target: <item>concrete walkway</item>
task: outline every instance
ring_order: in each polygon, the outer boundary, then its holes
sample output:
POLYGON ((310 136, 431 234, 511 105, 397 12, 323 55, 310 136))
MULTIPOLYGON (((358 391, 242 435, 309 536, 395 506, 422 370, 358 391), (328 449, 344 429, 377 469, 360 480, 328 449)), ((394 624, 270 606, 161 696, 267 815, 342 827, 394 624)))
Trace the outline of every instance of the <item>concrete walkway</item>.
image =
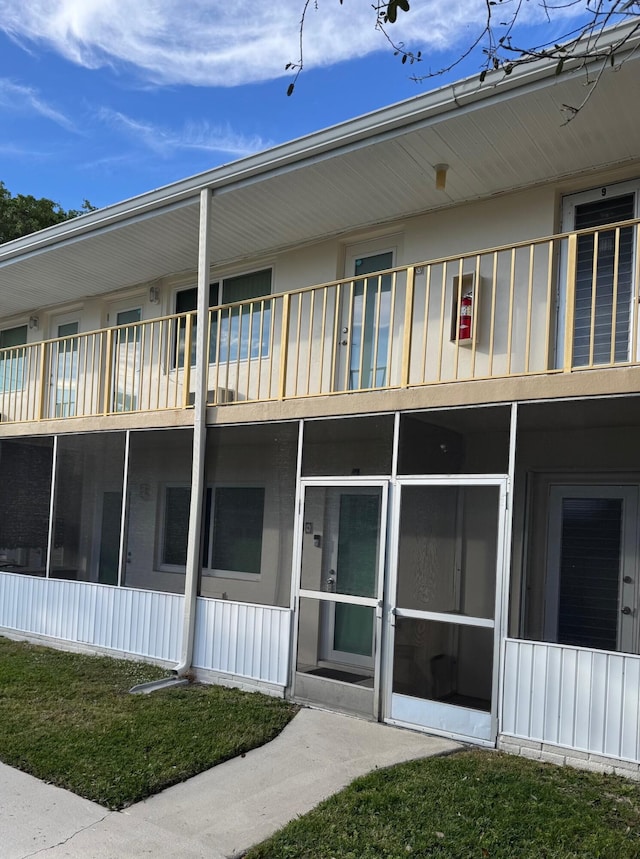
POLYGON ((303 709, 273 742, 247 754, 244 758, 236 758, 120 812, 112 812, 61 789, 53 787, 9 767, 0 764, 0 855, 5 859, 24 859, 28 857, 100 859, 131 859, 135 857, 206 857, 212 859, 236 856, 367 771, 407 760, 444 753, 460 747, 454 742, 323 711, 303 709))

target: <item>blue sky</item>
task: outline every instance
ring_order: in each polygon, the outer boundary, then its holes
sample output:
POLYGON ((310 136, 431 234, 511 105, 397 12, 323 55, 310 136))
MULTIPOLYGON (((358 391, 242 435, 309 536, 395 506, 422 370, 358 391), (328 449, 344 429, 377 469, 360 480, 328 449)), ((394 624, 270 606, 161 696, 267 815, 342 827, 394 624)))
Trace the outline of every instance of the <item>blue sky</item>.
MULTIPOLYGON (((475 30, 484 10, 484 0, 412 0, 412 10, 390 32, 428 53, 428 60, 412 68, 400 64, 375 28, 370 0, 318 0, 310 5, 305 32, 305 69, 291 98, 285 95, 291 76, 283 67, 298 56, 297 28, 304 0, 261 0, 41 0, 0 0, 0 178, 11 192, 50 197, 66 208, 78 208, 86 197, 94 206, 104 206, 420 93, 479 70, 481 57, 471 58, 452 75, 416 84, 409 75, 446 65, 475 30)), ((544 35, 554 39, 567 29, 566 20, 547 27, 544 35)), ((524 11, 535 19, 538 7, 532 2, 524 11)))

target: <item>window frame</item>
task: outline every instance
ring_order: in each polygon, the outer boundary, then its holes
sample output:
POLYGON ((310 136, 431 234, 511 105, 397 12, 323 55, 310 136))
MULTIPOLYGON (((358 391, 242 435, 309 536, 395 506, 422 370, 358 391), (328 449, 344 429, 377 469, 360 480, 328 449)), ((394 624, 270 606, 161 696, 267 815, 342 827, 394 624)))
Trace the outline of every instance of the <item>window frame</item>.
MULTIPOLYGON (((575 218, 577 208, 585 204, 594 203, 600 200, 620 197, 634 194, 635 218, 640 217, 640 177, 619 182, 605 183, 577 191, 564 194, 560 201, 560 226, 563 233, 575 231, 575 218)), ((558 266, 558 288, 556 298, 556 327, 555 336, 556 348, 555 363, 557 367, 562 367, 564 359, 565 332, 567 309, 567 295, 564 286, 567 282, 568 262, 566 247, 562 246, 558 266)), ((628 332, 628 357, 633 360, 640 354, 640 329, 636 342, 632 343, 631 316, 630 312, 630 326, 628 332)), ((631 307, 633 307, 633 296, 635 292, 635 277, 637 266, 634 246, 634 254, 632 262, 631 307)), ((604 229, 605 225, 597 229, 604 229)))
MULTIPOLYGON (((225 282, 269 272, 269 292, 263 295, 239 300, 243 302, 252 302, 268 301, 273 294, 274 272, 273 264, 235 273, 229 273, 212 278, 209 284, 209 309, 224 307, 238 302, 223 303, 225 282)), ((269 357, 270 338, 269 333, 273 320, 268 319, 266 336, 260 337, 261 348, 256 355, 252 354, 251 346, 247 339, 246 354, 240 339, 240 354, 234 353, 233 348, 226 347, 226 355, 219 354, 218 360, 222 363, 265 359, 269 357)), ((173 294, 172 303, 176 316, 185 316, 197 310, 197 286, 185 285, 176 289, 173 294), (188 310, 177 310, 179 296, 192 292, 196 298, 196 306, 188 310)), ((174 371, 184 369, 184 338, 185 326, 181 319, 177 317, 171 366, 174 371)), ((216 364, 216 341, 210 334, 208 363, 210 367, 216 364)), ((191 367, 195 367, 195 336, 192 341, 191 367)), ((195 333, 198 316, 194 316, 193 331, 195 333)), ((272 308, 264 308, 271 314, 272 308)), ((259 310, 258 315, 263 316, 259 310)), ((264 326, 264 320, 260 327, 264 326)), ((265 312, 263 319, 267 316, 265 312)))
MULTIPOLYGON (((158 513, 157 569, 164 572, 168 572, 185 574, 186 564, 173 564, 164 562, 165 553, 167 530, 166 526, 168 509, 168 492, 172 489, 182 489, 188 491, 190 500, 191 485, 183 482, 167 482, 160 485, 160 501, 158 513)), ((187 523, 187 539, 188 537, 188 521, 187 523)), ((185 556, 187 549, 185 545, 185 556)))
MULTIPOLYGON (((208 556, 206 566, 203 557, 202 574, 210 577, 235 579, 251 581, 260 581, 262 574, 264 546, 264 520, 266 508, 267 488, 264 484, 258 485, 254 482, 248 483, 235 483, 225 482, 207 485, 206 492, 207 497, 211 492, 211 499, 207 529, 208 543, 208 556), (221 489, 258 490, 262 491, 261 531, 260 536, 260 571, 256 573, 244 571, 231 570, 209 566, 213 562, 215 538, 216 492, 221 489)), ((204 548, 205 540, 203 536, 203 550, 204 548)))
POLYGON ((29 381, 24 379, 24 365, 28 343, 29 330, 28 323, 24 323, 0 329, 0 339, 9 332, 14 332, 24 329, 24 342, 8 346, 0 345, 0 393, 7 394, 17 393, 24 390, 29 381), (16 350, 16 353, 10 362, 9 377, 5 378, 4 364, 7 359, 6 353, 2 354, 5 350, 16 350), (22 350, 22 354, 18 354, 17 350, 22 350))
MULTIPOLYGON (((267 508, 267 486, 262 483, 249 482, 238 483, 226 482, 220 483, 207 483, 204 494, 202 516, 201 575, 210 578, 222 578, 257 582, 261 581, 264 558, 265 515, 267 508), (217 489, 253 489, 262 491, 262 527, 260 537, 260 571, 256 573, 214 568, 208 565, 213 561, 214 544, 215 494, 217 489), (204 557, 205 546, 208 547, 207 558, 204 557), (210 494, 211 501, 208 506, 207 499, 210 494)), ((190 484, 183 482, 168 482, 161 485, 160 490, 161 495, 158 510, 158 533, 156 553, 157 557, 157 569, 161 572, 185 574, 186 565, 165 563, 166 529, 168 503, 168 489, 191 489, 190 484)))

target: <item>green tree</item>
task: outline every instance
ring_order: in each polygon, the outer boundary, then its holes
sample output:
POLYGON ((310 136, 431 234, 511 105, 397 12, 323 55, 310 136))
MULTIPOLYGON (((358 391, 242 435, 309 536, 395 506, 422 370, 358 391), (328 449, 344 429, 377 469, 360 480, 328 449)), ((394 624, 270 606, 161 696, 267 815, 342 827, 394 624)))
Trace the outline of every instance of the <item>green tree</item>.
POLYGON ((37 198, 31 195, 13 195, 7 188, 4 182, 0 181, 0 244, 4 243, 78 216, 95 209, 88 200, 84 200, 80 210, 65 210, 57 203, 47 198, 37 198))

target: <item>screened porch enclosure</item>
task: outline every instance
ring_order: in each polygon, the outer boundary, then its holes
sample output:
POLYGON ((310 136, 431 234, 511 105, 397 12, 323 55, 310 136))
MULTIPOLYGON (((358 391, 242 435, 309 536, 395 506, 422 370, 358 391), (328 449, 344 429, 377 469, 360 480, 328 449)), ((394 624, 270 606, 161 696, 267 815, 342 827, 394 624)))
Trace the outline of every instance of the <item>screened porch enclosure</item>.
POLYGON ((505 643, 502 732, 506 736, 633 762, 640 762, 640 713, 639 564, 638 499, 640 488, 640 463, 636 443, 640 404, 637 397, 573 402, 523 405, 519 408, 518 459, 514 552, 509 635, 505 643))
POLYGON ((523 583, 519 599, 523 637, 598 650, 640 654, 638 619, 638 566, 639 562, 638 499, 640 488, 640 463, 635 442, 640 411, 636 397, 603 401, 522 406, 520 411, 518 461, 527 489, 528 520, 523 548, 523 583))
MULTIPOLYGON (((188 429, 62 435, 40 439, 3 439, 0 443, 0 465, 10 482, 0 482, 0 626, 14 633, 39 636, 79 646, 139 656, 175 665, 180 659, 183 629, 186 550, 192 470, 193 432, 188 429)), ((236 682, 282 695, 288 681, 290 637, 289 596, 298 427, 296 423, 211 432, 207 452, 207 476, 202 533, 202 573, 195 607, 194 665, 198 670, 232 678, 236 682)))
MULTIPOLYGON (((189 429, 69 434, 39 439, 5 439, 0 442, 0 570, 36 576, 183 594, 191 495, 193 431, 189 429)), ((200 595, 288 606, 297 454, 297 423, 264 427, 210 430, 203 504, 200 595)))

